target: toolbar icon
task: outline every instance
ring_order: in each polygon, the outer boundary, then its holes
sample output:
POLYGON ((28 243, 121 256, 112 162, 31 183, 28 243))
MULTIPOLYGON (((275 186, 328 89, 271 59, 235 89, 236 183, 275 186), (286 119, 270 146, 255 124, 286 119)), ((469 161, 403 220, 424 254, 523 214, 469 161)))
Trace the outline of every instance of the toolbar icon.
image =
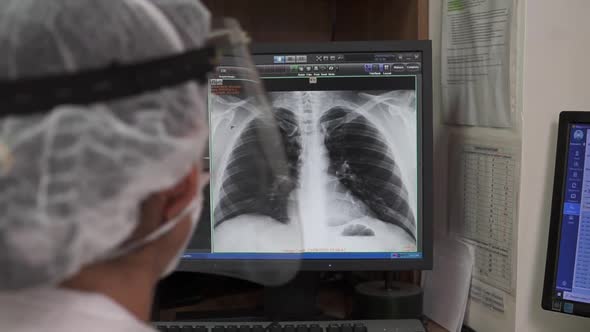
POLYGON ((285 56, 274 56, 274 63, 276 64, 280 64, 285 63, 286 59, 285 60, 285 56))
POLYGON ((410 63, 412 64, 408 64, 406 68, 410 71, 416 72, 421 70, 421 64, 417 63, 410 63))
POLYGON ((404 60, 411 60, 409 61, 415 60, 414 55, 414 53, 404 53, 403 56, 404 60))
POLYGON ((406 67, 404 64, 393 64, 392 67, 394 71, 399 72, 405 71, 406 67))

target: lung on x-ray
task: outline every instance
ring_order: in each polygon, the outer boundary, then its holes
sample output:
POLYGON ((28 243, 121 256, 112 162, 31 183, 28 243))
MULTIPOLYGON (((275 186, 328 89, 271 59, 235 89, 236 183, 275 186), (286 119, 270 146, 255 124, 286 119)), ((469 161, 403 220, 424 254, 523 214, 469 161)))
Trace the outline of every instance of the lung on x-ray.
POLYGON ((242 101, 233 96, 213 96, 210 101, 212 162, 215 166, 212 175, 212 237, 214 252, 392 252, 415 251, 417 247, 417 141, 416 92, 412 90, 392 91, 305 91, 271 92, 270 96, 289 164, 288 178, 267 181, 268 185, 260 185, 256 176, 265 166, 260 145, 253 136, 258 126, 264 126, 265 122, 258 120, 242 101))

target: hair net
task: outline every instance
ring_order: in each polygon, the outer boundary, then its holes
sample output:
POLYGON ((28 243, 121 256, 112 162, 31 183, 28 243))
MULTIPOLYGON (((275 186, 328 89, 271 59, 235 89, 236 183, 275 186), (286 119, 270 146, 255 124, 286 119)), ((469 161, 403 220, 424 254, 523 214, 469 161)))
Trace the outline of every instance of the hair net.
MULTIPOLYGON (((60 106, 44 115, 0 118, 0 289, 16 289, 59 282, 118 247, 137 226, 140 202, 151 193, 170 187, 180 180, 200 158, 206 141, 206 125, 205 102, 202 96, 203 88, 194 83, 187 84, 112 102, 97 103, 85 106, 60 106)), ((199 47, 209 30, 210 15, 198 0, 131 0, 109 1, 85 0, 5 0, 0 3, 0 79, 17 79, 101 68, 115 62, 130 63, 178 53, 186 49, 199 47)))

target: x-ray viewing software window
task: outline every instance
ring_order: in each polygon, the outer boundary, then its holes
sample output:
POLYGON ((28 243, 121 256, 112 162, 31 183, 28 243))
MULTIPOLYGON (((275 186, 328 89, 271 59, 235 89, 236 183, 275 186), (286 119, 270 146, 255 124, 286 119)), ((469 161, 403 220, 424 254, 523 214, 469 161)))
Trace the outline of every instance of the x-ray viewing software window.
POLYGON ((262 122, 256 120, 254 106, 240 94, 240 75, 229 67, 219 67, 209 86, 210 160, 212 174, 207 217, 199 227, 200 238, 192 241, 190 252, 196 258, 220 258, 229 254, 234 258, 287 256, 292 253, 303 253, 305 258, 421 258, 420 199, 420 166, 421 54, 409 52, 395 53, 302 54, 256 55, 255 60, 269 96, 289 165, 287 185, 279 188, 254 182, 262 167, 260 146, 251 135, 262 122))

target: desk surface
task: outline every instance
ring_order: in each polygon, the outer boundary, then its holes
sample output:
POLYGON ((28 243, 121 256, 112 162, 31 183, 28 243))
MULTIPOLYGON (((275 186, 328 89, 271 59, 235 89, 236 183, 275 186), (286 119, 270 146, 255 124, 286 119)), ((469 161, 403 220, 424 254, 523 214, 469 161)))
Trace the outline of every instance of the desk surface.
POLYGON ((436 323, 432 321, 429 320, 427 323, 427 331, 430 332, 448 332, 447 330, 436 323))

